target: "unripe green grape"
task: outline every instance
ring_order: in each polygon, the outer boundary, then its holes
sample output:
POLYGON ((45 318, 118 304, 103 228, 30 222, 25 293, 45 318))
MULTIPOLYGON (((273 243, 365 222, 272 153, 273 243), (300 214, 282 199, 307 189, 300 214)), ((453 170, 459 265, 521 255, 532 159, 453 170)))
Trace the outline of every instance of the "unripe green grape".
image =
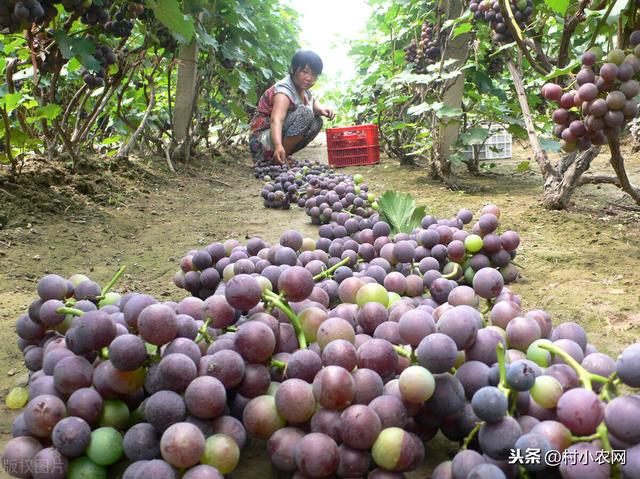
POLYGON ((542 407, 548 409, 556 407, 557 403, 563 392, 562 385, 553 376, 542 375, 537 377, 535 382, 530 391, 531 397, 542 407))
POLYGON ((538 339, 530 344, 527 350, 527 358, 542 367, 548 367, 551 361, 551 357, 550 352, 546 350, 539 347, 540 344, 552 344, 551 340, 545 339, 538 339))
POLYGON ((466 237, 464 241, 465 247, 468 252, 473 253, 477 252, 481 250, 483 246, 483 239, 479 235, 471 234, 466 237))

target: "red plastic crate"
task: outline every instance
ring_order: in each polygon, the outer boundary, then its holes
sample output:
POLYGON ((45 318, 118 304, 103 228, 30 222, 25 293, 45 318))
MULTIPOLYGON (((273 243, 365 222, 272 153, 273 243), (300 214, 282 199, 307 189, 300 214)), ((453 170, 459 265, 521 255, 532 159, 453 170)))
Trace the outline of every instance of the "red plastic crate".
POLYGON ((326 129, 328 156, 329 165, 333 167, 340 167, 370 165, 378 163, 380 158, 379 137, 378 125, 369 124, 355 126, 326 129))

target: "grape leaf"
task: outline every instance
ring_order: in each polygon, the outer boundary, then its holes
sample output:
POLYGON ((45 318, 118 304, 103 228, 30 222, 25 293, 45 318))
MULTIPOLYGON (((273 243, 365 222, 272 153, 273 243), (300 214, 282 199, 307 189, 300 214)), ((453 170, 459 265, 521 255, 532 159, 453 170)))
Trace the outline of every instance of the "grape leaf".
POLYGON ((81 64, 88 70, 95 72, 100 71, 101 65, 93 55, 95 52, 95 44, 85 38, 74 36, 69 36, 62 30, 54 32, 54 36, 57 43, 64 58, 69 59, 73 57, 78 58, 81 64))
POLYGON ((49 124, 62 113, 62 107, 56 104, 47 104, 36 109, 32 112, 30 116, 26 119, 27 123, 31 124, 43 119, 47 120, 48 125, 49 124))
POLYGON ((482 144, 491 134, 490 130, 486 128, 478 127, 469 128, 460 134, 460 140, 466 145, 482 144))
POLYGON ((460 35, 468 32, 472 30, 473 27, 471 23, 464 23, 462 24, 461 24, 455 28, 452 34, 451 39, 454 39, 460 35))
POLYGON ((434 104, 426 102, 417 105, 415 105, 407 109, 407 114, 412 115, 412 116, 419 115, 428 111, 432 111, 434 108, 434 104))
POLYGON ((4 94, 0 99, 0 106, 4 107, 7 113, 11 112, 20 104, 23 99, 23 95, 19 92, 15 92, 10 94, 4 94))
POLYGON ((435 111, 438 118, 452 118, 460 116, 464 113, 461 108, 456 108, 447 106, 443 106, 435 111))
POLYGON ((543 78, 546 81, 561 76, 565 75, 569 73, 581 65, 581 60, 577 60, 562 68, 554 68, 548 75, 543 78))
POLYGON ((546 5, 552 10, 557 13, 563 16, 565 15, 571 0, 544 0, 546 5))
POLYGON ((189 43, 194 35, 195 28, 193 18, 189 16, 184 15, 177 0, 145 0, 145 4, 153 10, 155 17, 173 33, 182 38, 185 43, 189 43))
POLYGON ((386 191, 378 200, 381 212, 386 222, 390 225, 391 229, 394 234, 399 232, 410 233, 415 228, 420 226, 422 219, 426 214, 424 206, 417 207, 413 197, 409 194, 402 194, 396 191, 386 191))

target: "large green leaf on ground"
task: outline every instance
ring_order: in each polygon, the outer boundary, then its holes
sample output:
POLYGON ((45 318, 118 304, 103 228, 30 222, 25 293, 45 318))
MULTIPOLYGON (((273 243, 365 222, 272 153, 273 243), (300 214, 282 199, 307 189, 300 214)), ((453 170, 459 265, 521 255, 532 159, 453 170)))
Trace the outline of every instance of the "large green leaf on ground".
POLYGON ((381 212, 386 222, 390 224, 393 234, 401 232, 410 233, 415 228, 420 226, 422 219, 425 215, 425 206, 417 207, 414 198, 409 194, 402 194, 396 191, 386 191, 378 200, 381 212))

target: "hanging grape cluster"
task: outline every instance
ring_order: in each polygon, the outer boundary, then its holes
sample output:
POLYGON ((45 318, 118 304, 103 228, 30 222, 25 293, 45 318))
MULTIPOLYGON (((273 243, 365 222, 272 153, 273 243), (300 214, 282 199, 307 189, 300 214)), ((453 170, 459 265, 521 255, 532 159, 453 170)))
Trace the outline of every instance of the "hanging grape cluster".
POLYGON ((438 35, 437 28, 426 20, 425 20, 422 26, 421 33, 421 38, 419 42, 413 39, 409 45, 404 49, 405 53, 405 58, 408 63, 414 64, 413 72, 423 74, 427 72, 427 67, 439 61, 441 57, 441 46, 444 42, 447 34, 447 30, 442 30, 438 35))
MULTIPOLYGON (((493 40, 498 43, 507 43, 514 40, 506 25, 498 0, 472 0, 469 7, 470 11, 473 12, 475 20, 484 21, 490 24, 493 34, 493 40)), ((510 4, 514 19, 520 28, 524 29, 529 22, 533 13, 533 0, 510 0, 510 4)))
POLYGON ((607 140, 617 138, 628 123, 638 115, 638 102, 634 99, 640 92, 640 85, 636 79, 640 72, 640 30, 631 33, 629 50, 614 49, 610 51, 600 66, 597 65, 602 56, 596 48, 585 52, 582 58, 583 67, 576 76, 577 89, 564 92, 561 86, 556 84, 547 84, 543 86, 542 93, 547 100, 557 102, 559 106, 551 115, 555 124, 554 135, 561 139, 562 149, 567 152, 588 150, 592 145, 603 145, 607 140))
POLYGON ((86 84, 91 88, 97 88, 103 86, 108 69, 109 66, 116 63, 116 57, 111 48, 106 45, 96 46, 96 50, 94 56, 98 61, 102 67, 96 72, 91 72, 87 70, 83 70, 83 78, 86 84))
POLYGON ((35 23, 46 25, 57 15, 57 11, 53 4, 53 0, 20 0, 18 1, 12 0, 0 2, 0 29, 9 29, 10 32, 15 32, 30 24, 35 23))
POLYGON ((497 53, 494 49, 490 49, 485 55, 485 59, 486 71, 489 76, 494 77, 499 75, 503 72, 505 64, 501 55, 497 54, 497 53))
POLYGON ((145 10, 143 4, 138 2, 130 2, 119 9, 114 16, 113 20, 108 21, 105 25, 105 32, 119 38, 127 38, 131 35, 135 21, 145 10))

